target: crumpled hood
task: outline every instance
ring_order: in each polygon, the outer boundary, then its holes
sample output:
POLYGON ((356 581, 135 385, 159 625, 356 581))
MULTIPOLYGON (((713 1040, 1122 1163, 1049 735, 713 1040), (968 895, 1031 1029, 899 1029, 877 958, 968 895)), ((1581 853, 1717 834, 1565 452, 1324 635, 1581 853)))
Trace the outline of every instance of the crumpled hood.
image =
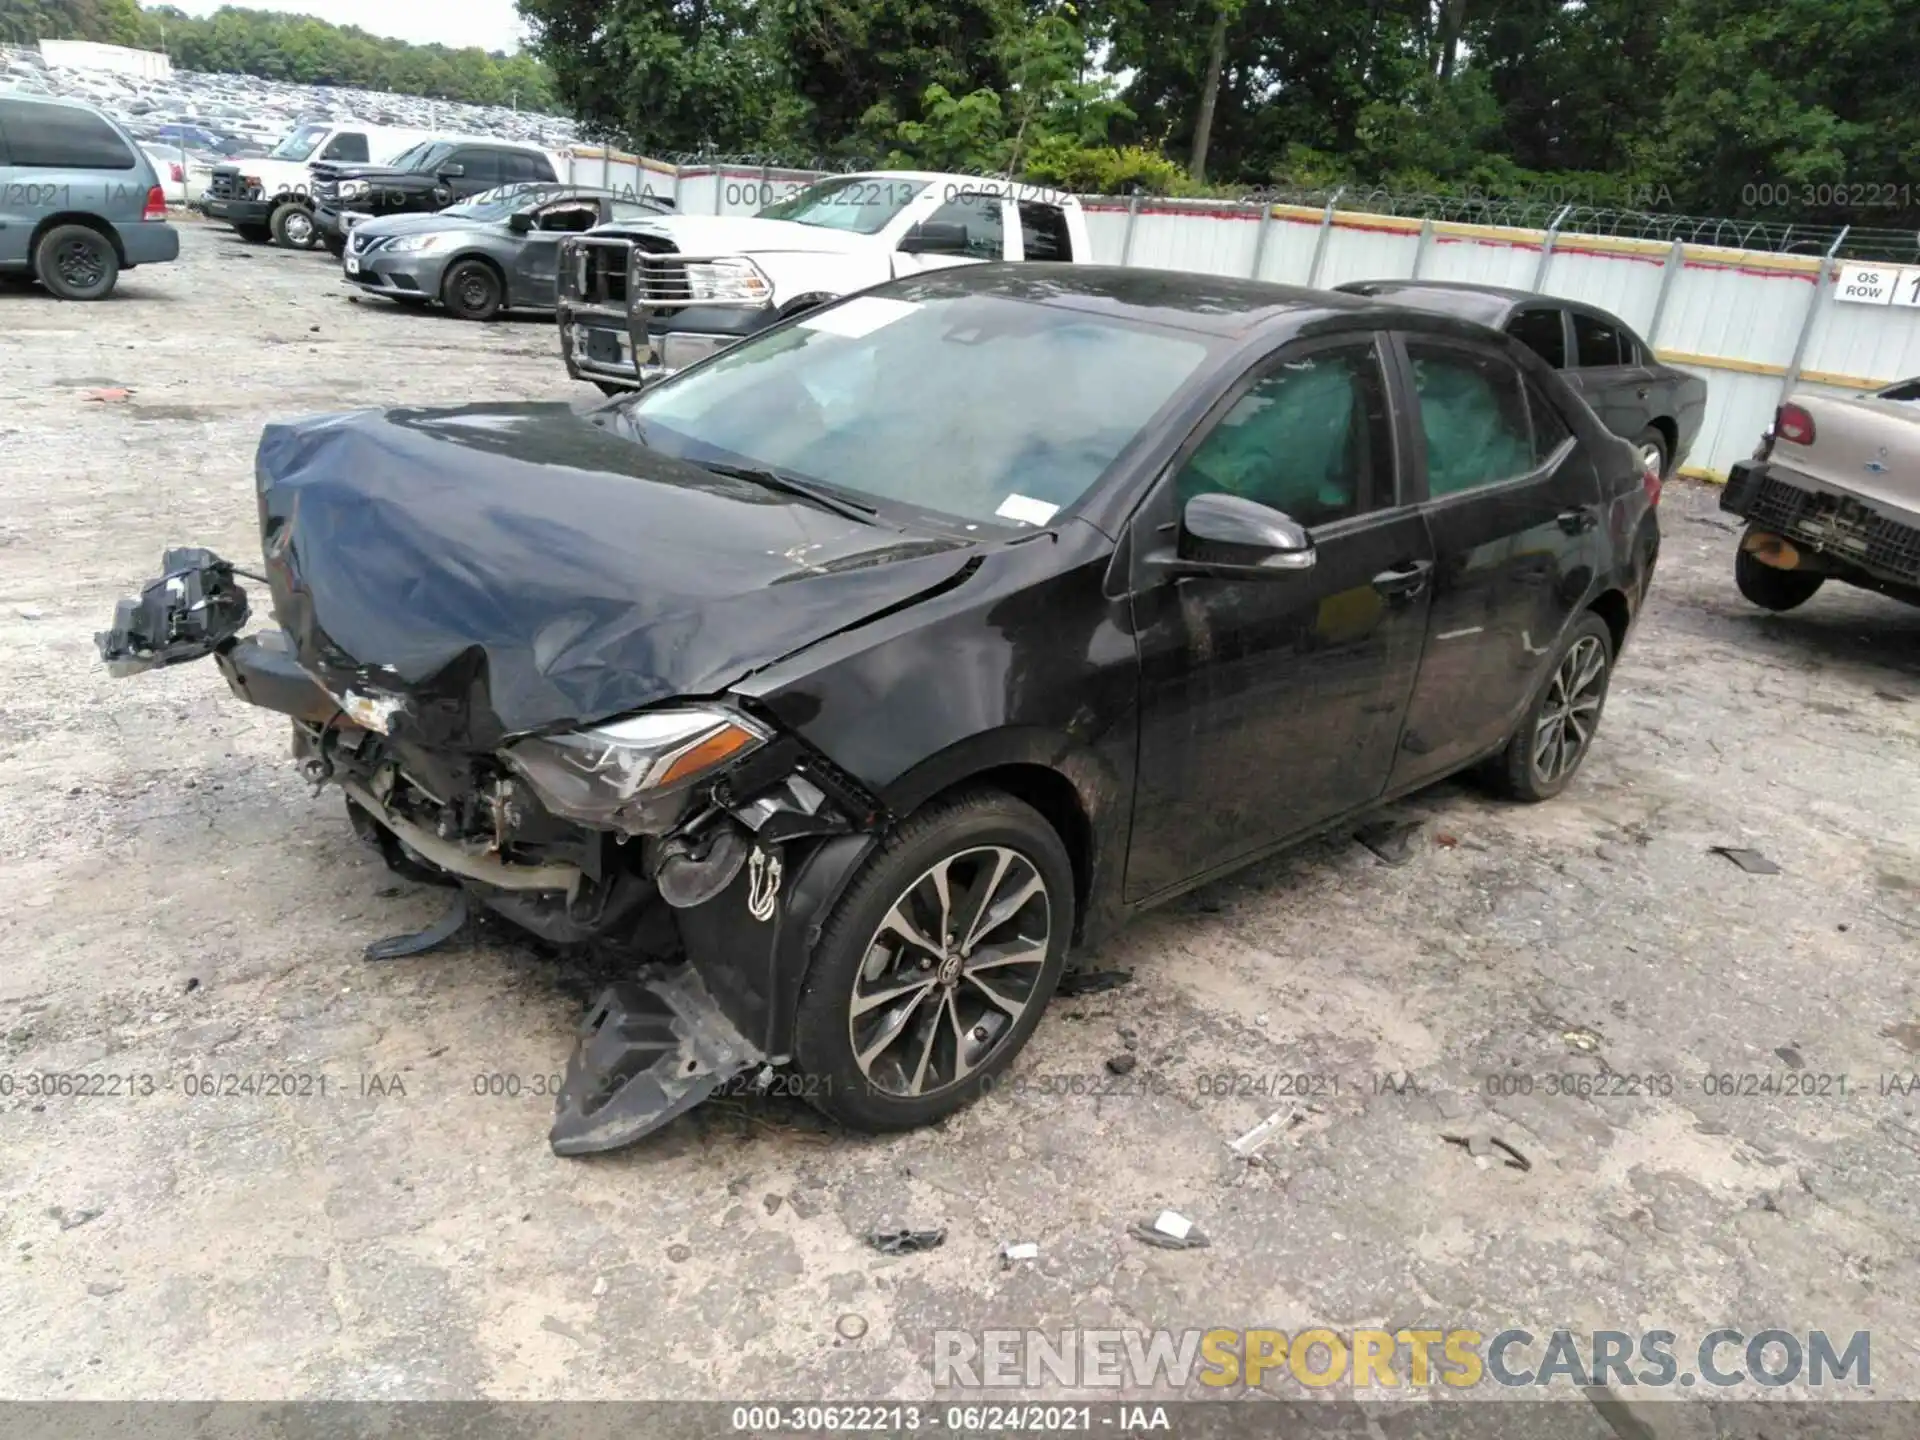
POLYGON ((716 694, 754 669, 953 582, 968 564, 967 543, 863 524, 796 498, 673 459, 604 429, 559 403, 355 412, 266 427, 255 463, 264 549, 276 616, 293 638, 300 660, 331 692, 405 696, 392 732, 431 744, 483 751, 514 734, 606 719, 673 697, 716 694))
POLYGON ((873 250, 878 243, 874 237, 788 221, 747 217, 676 215, 621 223, 617 229, 661 235, 671 239, 681 253, 698 256, 791 251, 849 253, 873 250))

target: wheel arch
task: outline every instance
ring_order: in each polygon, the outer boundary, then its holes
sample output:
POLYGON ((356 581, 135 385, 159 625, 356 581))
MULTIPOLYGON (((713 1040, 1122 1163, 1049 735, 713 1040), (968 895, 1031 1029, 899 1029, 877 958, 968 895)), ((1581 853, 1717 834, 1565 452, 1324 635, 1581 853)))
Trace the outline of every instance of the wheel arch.
POLYGON ((111 243, 120 264, 126 267, 126 255, 123 239, 114 225, 101 217, 84 211, 62 211, 46 217, 36 225, 28 240, 27 253, 31 264, 36 256, 38 247, 45 235, 58 226, 70 224, 90 229, 100 234, 111 243))
POLYGON ((1656 416, 1649 421, 1649 427, 1659 434, 1665 446, 1667 458, 1667 469, 1670 474, 1678 461, 1679 451, 1679 426, 1673 418, 1662 416, 1656 416))
POLYGON ((1122 781, 1093 752, 1063 736, 1035 727, 1012 727, 974 735, 921 762, 886 789, 883 798, 890 812, 902 818, 957 793, 976 788, 995 788, 1033 807, 1053 828, 1066 849, 1074 872, 1076 944, 1101 926, 1110 856, 1102 836, 1111 831, 1115 816, 1124 814, 1122 781))
POLYGON ((1597 595, 1585 609, 1599 616, 1607 624, 1614 657, 1618 657, 1625 643, 1632 619, 1632 605, 1624 591, 1612 587, 1597 595))

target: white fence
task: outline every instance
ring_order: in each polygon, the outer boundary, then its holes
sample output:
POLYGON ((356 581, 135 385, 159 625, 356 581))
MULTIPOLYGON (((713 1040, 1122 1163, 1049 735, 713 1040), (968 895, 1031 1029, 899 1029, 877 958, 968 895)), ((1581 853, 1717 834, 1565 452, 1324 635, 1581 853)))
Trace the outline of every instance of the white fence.
MULTIPOLYGON (((1498 284, 1587 301, 1621 316, 1668 363, 1700 375, 1709 382, 1709 406, 1684 472, 1716 480, 1751 451, 1786 390, 1795 386, 1854 393, 1920 373, 1920 308, 1836 300, 1837 263, 1814 256, 1783 255, 1705 245, 1486 226, 1280 205, 1083 197, 1095 260, 1324 287, 1359 279, 1421 278, 1498 284)), ((684 167, 583 147, 573 151, 572 180, 669 198, 683 214, 748 214, 817 177, 814 171, 720 165, 684 167)))

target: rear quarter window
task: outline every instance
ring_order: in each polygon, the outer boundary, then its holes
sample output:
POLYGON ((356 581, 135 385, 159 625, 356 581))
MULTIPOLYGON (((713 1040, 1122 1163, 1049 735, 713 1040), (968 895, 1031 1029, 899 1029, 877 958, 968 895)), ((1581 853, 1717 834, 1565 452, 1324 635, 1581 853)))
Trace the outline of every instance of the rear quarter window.
POLYGON ((0 102, 0 128, 4 128, 11 162, 15 167, 131 171, 137 167, 133 151, 103 118, 88 111, 66 106, 0 102))
POLYGON ((1633 363, 1631 342, 1620 328, 1597 317, 1576 311, 1572 315, 1578 368, 1601 368, 1633 363))
POLYGON ((1069 261, 1073 259, 1069 227, 1064 211, 1058 206, 1029 201, 1018 204, 1024 259, 1031 261, 1069 261))

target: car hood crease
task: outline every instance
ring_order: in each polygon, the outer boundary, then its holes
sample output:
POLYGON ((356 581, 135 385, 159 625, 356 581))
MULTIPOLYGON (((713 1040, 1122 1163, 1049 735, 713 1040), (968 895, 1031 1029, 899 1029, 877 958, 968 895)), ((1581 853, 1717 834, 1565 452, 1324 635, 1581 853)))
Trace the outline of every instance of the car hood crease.
POLYGON ((673 697, 716 694, 748 672, 951 583, 967 562, 970 544, 845 519, 806 501, 671 458, 594 425, 560 404, 354 412, 266 428, 256 469, 263 540, 276 617, 292 636, 302 663, 337 695, 349 689, 405 696, 395 733, 460 748, 487 749, 511 735, 606 719, 673 697))

